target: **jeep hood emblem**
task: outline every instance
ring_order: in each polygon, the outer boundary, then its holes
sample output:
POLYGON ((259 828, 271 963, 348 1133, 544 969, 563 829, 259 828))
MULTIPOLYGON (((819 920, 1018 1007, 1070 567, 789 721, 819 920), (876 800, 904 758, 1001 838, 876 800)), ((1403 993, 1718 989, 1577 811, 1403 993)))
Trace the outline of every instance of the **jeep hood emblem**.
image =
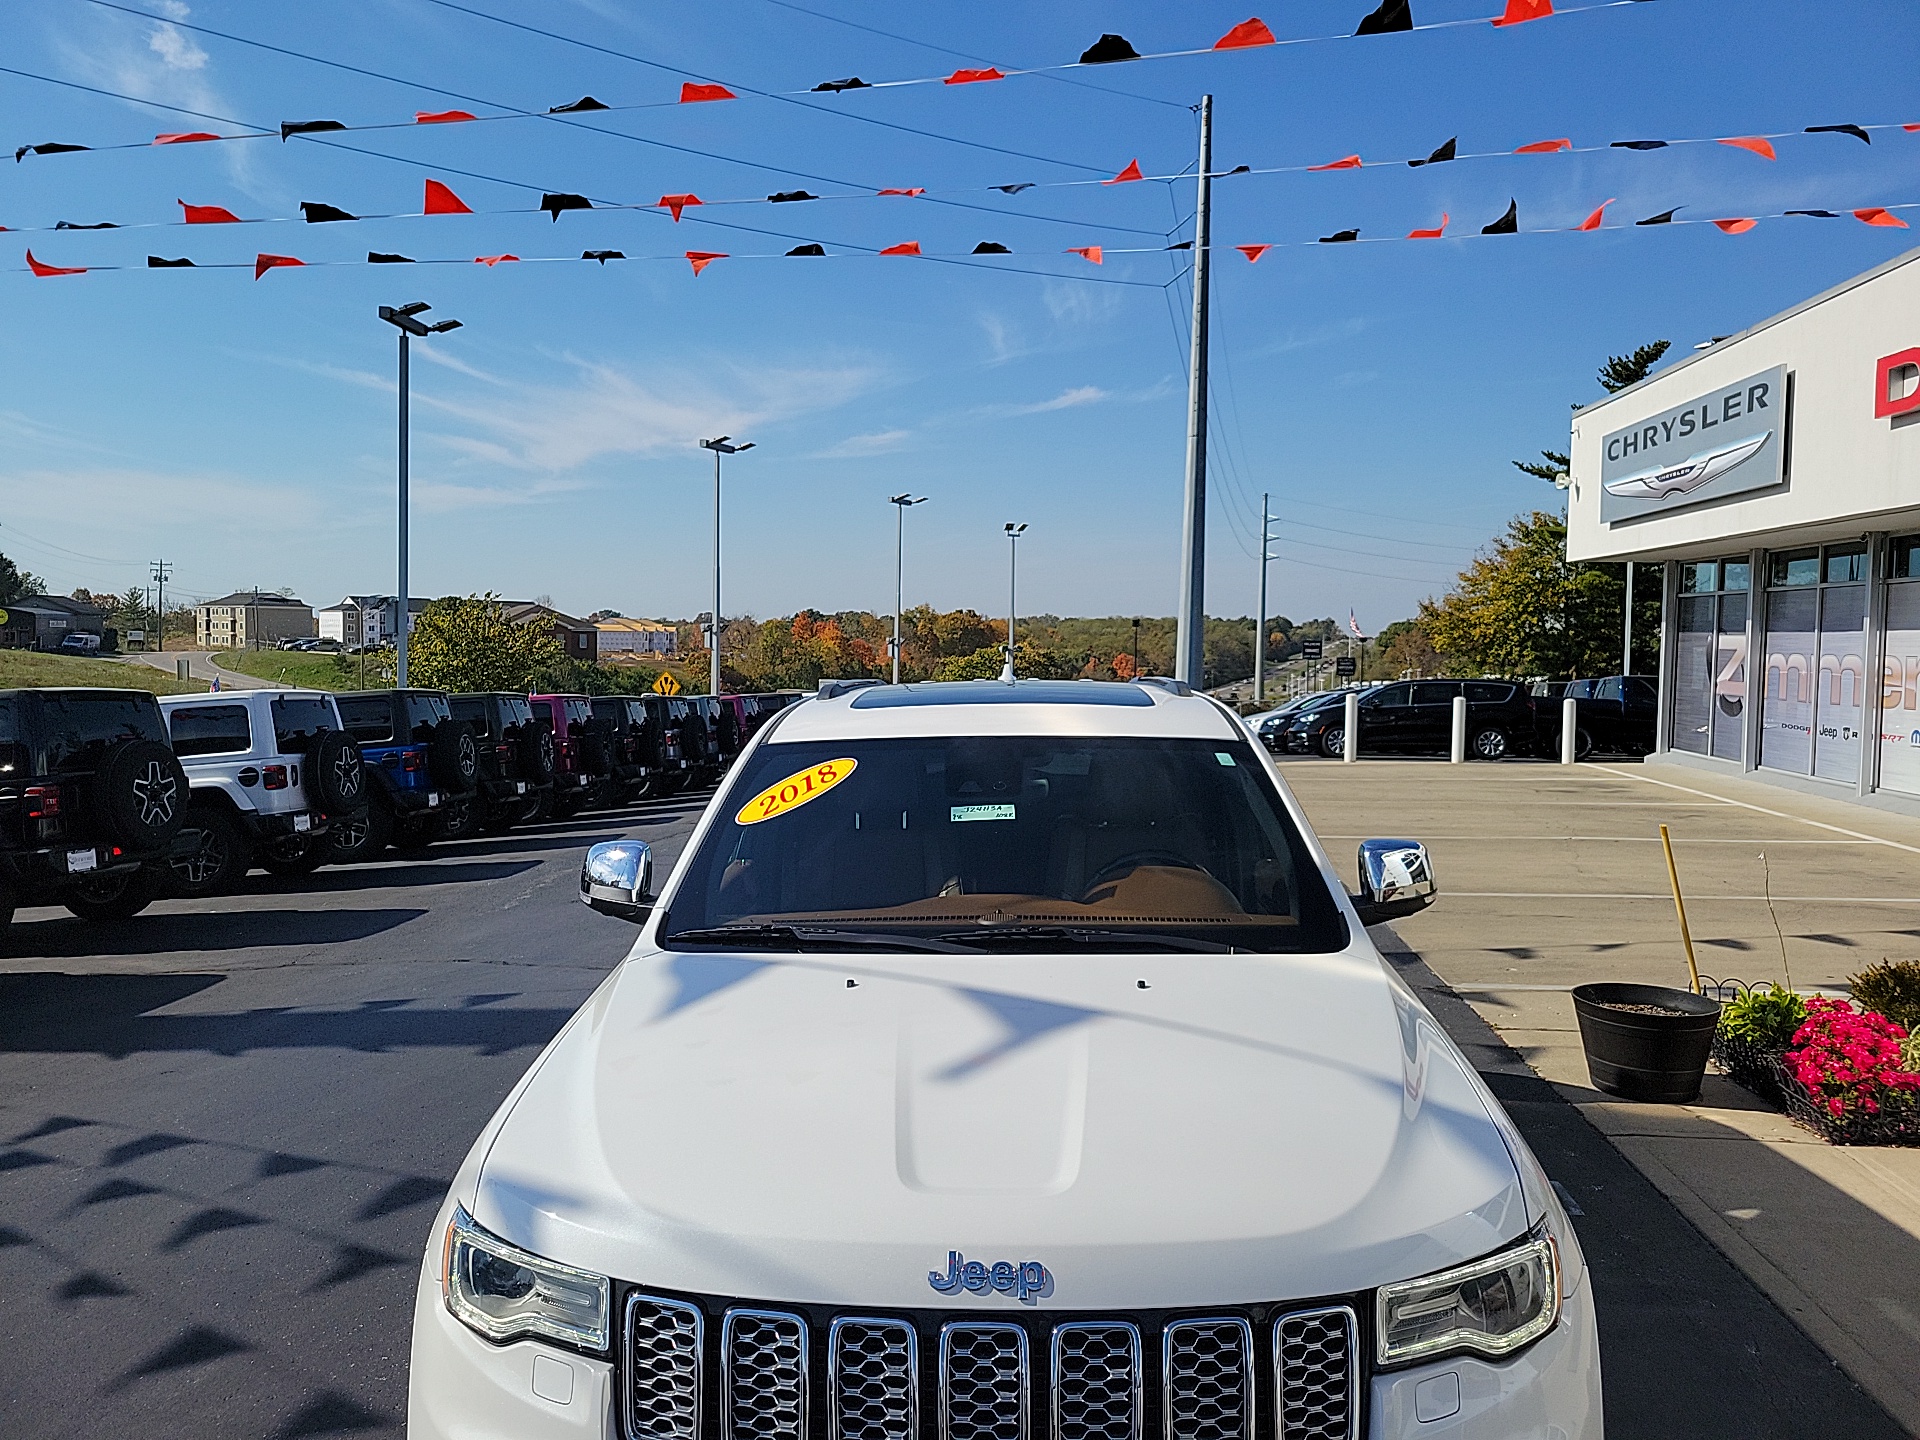
POLYGON ((1040 1262, 1028 1260, 1016 1263, 1003 1260, 989 1263, 967 1260, 961 1252, 953 1251, 948 1254, 946 1272, 930 1271, 927 1278, 931 1287, 941 1294, 953 1294, 963 1289, 980 1295, 993 1291, 1012 1295, 1022 1303, 1030 1305, 1053 1294, 1054 1282, 1051 1272, 1040 1262))

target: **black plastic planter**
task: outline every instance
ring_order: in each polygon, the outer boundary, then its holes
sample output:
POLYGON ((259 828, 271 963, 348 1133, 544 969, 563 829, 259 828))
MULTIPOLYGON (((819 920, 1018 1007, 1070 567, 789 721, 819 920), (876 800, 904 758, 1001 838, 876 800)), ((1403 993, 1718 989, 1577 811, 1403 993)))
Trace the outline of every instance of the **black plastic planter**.
POLYGON ((1599 983, 1576 986, 1572 992, 1591 1080, 1597 1089, 1632 1100, 1659 1103, 1685 1103, 1698 1097, 1721 1007, 1719 1001, 1683 990, 1641 984, 1599 983), (1618 1008, 1622 1006, 1653 1006, 1680 1013, 1647 1013, 1618 1008))

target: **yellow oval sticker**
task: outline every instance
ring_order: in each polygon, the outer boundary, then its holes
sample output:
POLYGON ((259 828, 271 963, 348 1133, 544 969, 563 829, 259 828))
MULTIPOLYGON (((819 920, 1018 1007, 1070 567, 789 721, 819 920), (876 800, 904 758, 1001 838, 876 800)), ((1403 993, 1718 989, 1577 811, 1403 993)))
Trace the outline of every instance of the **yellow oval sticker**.
POLYGON ((751 825, 774 818, 813 800, 853 773, 858 762, 850 757, 824 762, 781 780, 770 786, 740 808, 735 818, 738 825, 751 825))

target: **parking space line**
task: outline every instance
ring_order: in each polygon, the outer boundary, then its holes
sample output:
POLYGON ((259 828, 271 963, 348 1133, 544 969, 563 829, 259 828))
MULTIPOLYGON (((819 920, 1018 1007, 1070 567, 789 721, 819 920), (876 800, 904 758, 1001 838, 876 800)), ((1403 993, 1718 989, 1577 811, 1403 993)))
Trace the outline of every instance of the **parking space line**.
MULTIPOLYGON (((1655 844, 1660 843, 1659 836, 1610 836, 1549 834, 1531 835, 1429 835, 1421 837, 1429 841, 1452 841, 1473 842, 1496 841, 1526 842, 1567 841, 1577 842, 1614 841, 1655 844)), ((1726 838, 1714 837, 1675 837, 1671 838, 1674 844, 1837 846, 1867 845, 1881 843, 1873 840, 1810 840, 1767 837, 1726 838)), ((1374 837, 1360 834, 1351 835, 1317 832, 1322 840, 1362 840, 1374 837)))
MULTIPOLYGON (((1802 903, 1920 905, 1920 897, 1856 897, 1785 895, 1733 895, 1702 893, 1695 897, 1696 904, 1720 901, 1789 902, 1802 903)), ((1468 898, 1647 900, 1672 902, 1671 892, 1632 893, 1622 892, 1471 892, 1459 890, 1448 890, 1444 893, 1451 897, 1468 898)))
POLYGON ((1911 845, 1839 826, 1771 809, 1744 801, 1727 798, 1668 781, 1655 779, 1603 765, 1596 765, 1592 768, 1625 778, 1642 780, 1646 783, 1694 795, 1702 796, 1727 804, 1841 834, 1863 841, 1899 849, 1920 855, 1920 846, 1911 845))

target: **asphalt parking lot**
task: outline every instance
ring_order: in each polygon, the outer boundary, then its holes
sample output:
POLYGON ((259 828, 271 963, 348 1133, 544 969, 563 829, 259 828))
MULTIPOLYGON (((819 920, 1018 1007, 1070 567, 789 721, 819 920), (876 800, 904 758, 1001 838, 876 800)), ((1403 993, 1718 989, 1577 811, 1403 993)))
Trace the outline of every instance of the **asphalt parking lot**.
POLYGON ((431 1214, 477 1132, 541 1047, 625 953, 634 931, 577 903, 578 864, 590 842, 629 836, 650 840, 663 867, 675 858, 705 797, 689 797, 429 849, 423 858, 326 869, 300 882, 255 875, 237 897, 161 903, 119 930, 87 925, 61 910, 22 910, 0 948, 0 1285, 8 1344, 0 1366, 0 1434, 17 1440, 63 1437, 289 1437, 403 1432, 413 1282, 431 1214))

